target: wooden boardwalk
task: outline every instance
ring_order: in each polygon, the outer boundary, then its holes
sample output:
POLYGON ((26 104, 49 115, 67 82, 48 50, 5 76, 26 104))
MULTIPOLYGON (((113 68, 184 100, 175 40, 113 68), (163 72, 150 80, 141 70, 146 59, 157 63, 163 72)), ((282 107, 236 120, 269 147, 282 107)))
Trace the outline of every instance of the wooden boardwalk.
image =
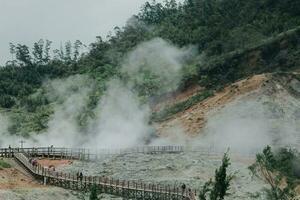
MULTIPOLYGON (((5 157, 13 157, 33 175, 38 180, 46 184, 62 187, 68 189, 82 191, 89 191, 93 186, 97 188, 99 192, 110 194, 122 197, 126 199, 162 200, 193 200, 196 193, 195 191, 192 192, 187 190, 183 192, 181 188, 177 188, 153 184, 147 184, 140 182, 120 180, 116 180, 108 177, 88 176, 78 177, 74 174, 58 172, 53 171, 38 164, 34 165, 30 162, 31 158, 44 155, 45 157, 60 158, 80 159, 78 152, 73 149, 72 151, 68 151, 64 148, 60 148, 61 152, 57 149, 52 148, 52 152, 41 148, 31 148, 25 149, 7 148, 5 149, 0 149, 0 156, 5 157), (49 154, 43 155, 47 153, 49 154)), ((173 153, 176 148, 166 147, 160 148, 161 152, 159 152, 157 148, 155 153, 173 153)), ((151 148, 142 150, 145 153, 151 153, 151 148)), ((181 151, 178 150, 177 153, 181 151)), ((87 155, 92 155, 88 153, 87 155)))

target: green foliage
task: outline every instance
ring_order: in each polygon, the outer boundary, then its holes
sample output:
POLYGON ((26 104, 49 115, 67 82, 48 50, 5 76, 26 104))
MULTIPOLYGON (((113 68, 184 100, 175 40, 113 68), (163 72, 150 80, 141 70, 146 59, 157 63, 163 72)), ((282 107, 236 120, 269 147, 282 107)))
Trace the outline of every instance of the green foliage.
POLYGON ((30 55, 30 51, 28 47, 29 46, 19 44, 15 47, 16 49, 16 57, 19 62, 21 66, 27 66, 32 64, 32 59, 30 55))
POLYGON ((4 168, 11 168, 11 165, 8 163, 2 160, 0 160, 0 170, 4 168))
POLYGON ((42 64, 44 60, 43 58, 43 54, 44 42, 43 40, 39 40, 38 42, 34 43, 33 51, 32 53, 34 57, 34 62, 38 64, 42 64))
POLYGON ((5 95, 1 95, 0 98, 0 106, 4 108, 12 108, 10 107, 14 106, 15 102, 13 98, 13 97, 3 94, 5 95))
POLYGON ((222 160, 222 165, 215 172, 215 179, 214 181, 210 180, 209 181, 205 183, 200 192, 199 197, 200 200, 222 200, 229 194, 227 193, 230 188, 230 183, 233 177, 232 175, 228 175, 227 172, 227 168, 231 165, 230 160, 227 153, 225 153, 222 160))
POLYGON ((98 195, 98 190, 97 185, 93 185, 91 188, 91 190, 89 200, 99 200, 98 195))
POLYGON ((261 177, 270 185, 271 189, 265 189, 268 199, 281 200, 287 200, 292 198, 296 195, 294 190, 296 186, 300 183, 299 179, 300 179, 299 167, 300 161, 300 155, 296 151, 289 149, 285 148, 281 148, 274 153, 269 145, 261 152, 263 153, 257 154, 255 163, 249 167, 252 173, 256 176, 261 177))

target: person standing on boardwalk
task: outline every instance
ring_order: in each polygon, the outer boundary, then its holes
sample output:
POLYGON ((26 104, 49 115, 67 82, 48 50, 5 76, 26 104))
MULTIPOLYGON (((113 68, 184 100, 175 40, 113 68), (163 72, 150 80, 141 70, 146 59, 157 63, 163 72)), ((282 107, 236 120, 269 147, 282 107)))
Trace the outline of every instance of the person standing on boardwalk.
POLYGON ((184 194, 186 189, 186 185, 183 183, 181 187, 182 189, 182 194, 184 194))
POLYGON ((79 178, 82 183, 83 178, 83 174, 84 173, 80 172, 79 177, 79 178))

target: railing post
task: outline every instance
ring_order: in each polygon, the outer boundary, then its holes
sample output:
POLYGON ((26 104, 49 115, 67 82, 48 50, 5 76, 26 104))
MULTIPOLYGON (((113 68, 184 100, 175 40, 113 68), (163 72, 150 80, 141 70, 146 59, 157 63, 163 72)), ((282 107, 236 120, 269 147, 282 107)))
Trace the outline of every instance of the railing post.
POLYGON ((44 187, 47 183, 47 177, 45 176, 43 176, 43 181, 44 187))

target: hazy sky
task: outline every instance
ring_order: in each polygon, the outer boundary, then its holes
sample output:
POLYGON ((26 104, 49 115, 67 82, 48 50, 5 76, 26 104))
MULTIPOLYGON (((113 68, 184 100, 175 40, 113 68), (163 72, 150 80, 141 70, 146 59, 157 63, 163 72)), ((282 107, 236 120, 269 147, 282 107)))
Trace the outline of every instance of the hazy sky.
POLYGON ((48 39, 54 42, 52 46, 58 48, 61 42, 69 41, 74 41, 78 39, 87 44, 91 43, 95 40, 95 36, 104 36, 116 26, 123 26, 128 18, 132 15, 137 13, 146 0, 0 0, 0 65, 2 65, 10 58, 9 51, 9 42, 26 44, 31 47, 33 43, 41 39, 48 39))

